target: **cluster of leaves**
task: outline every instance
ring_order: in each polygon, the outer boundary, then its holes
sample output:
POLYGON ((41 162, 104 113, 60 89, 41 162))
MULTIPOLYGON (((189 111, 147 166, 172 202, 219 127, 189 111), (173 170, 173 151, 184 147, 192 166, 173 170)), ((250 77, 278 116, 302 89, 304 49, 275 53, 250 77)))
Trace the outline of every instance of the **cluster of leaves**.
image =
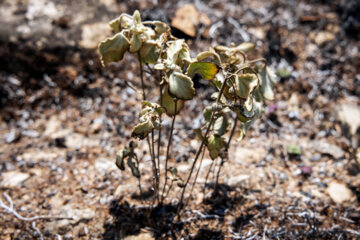
MULTIPOLYGON (((238 140, 242 140, 246 135, 249 128, 262 114, 265 99, 272 100, 274 96, 272 89, 273 85, 276 81, 276 76, 266 64, 265 59, 260 59, 249 61, 246 54, 254 48, 254 44, 246 42, 236 46, 217 46, 199 54, 195 58, 191 58, 189 47, 183 39, 178 39, 171 35, 170 28, 167 24, 159 21, 152 21, 142 22, 139 11, 135 11, 133 16, 124 14, 109 23, 116 35, 100 43, 99 48, 103 65, 112 62, 122 60, 126 52, 136 53, 141 66, 151 66, 153 70, 159 71, 161 76, 158 80, 158 85, 160 89, 159 103, 154 103, 144 100, 142 104, 142 109, 139 114, 139 123, 132 129, 132 138, 146 139, 150 134, 154 135, 154 130, 162 130, 161 120, 164 113, 174 119, 182 109, 186 100, 192 100, 196 93, 192 79, 198 74, 203 79, 209 81, 209 86, 213 86, 215 90, 213 94, 214 102, 203 110, 204 119, 206 124, 201 128, 193 129, 202 142, 198 152, 206 151, 201 148, 205 145, 212 160, 218 157, 225 158, 231 137, 226 143, 225 136, 230 130, 229 126, 232 121, 234 130, 236 121, 240 122, 240 136, 238 140), (232 116, 236 117, 231 120, 232 116)), ((118 152, 117 166, 124 171, 124 159, 128 157, 128 164, 134 176, 139 177, 137 158, 133 147, 130 146, 118 152)), ((197 153, 193 166, 185 183, 180 179, 174 166, 165 170, 165 180, 164 191, 166 186, 167 172, 169 171, 178 185, 184 187, 183 194, 199 155, 197 153)), ((158 175, 161 171, 159 162, 154 173, 158 175)), ((150 151, 154 154, 155 149, 149 143, 150 151)), ((171 144, 172 128, 168 144, 171 144)))

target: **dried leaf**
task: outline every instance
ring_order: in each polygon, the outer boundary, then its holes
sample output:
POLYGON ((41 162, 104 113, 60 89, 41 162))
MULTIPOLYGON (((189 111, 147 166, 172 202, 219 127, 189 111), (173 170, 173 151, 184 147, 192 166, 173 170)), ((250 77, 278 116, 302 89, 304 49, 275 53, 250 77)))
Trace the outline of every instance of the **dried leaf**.
POLYGON ((274 94, 272 88, 275 82, 276 83, 277 82, 277 78, 275 73, 268 67, 264 65, 258 69, 257 69, 261 82, 261 91, 265 99, 272 100, 274 99, 274 94))
POLYGON ((137 124, 132 130, 132 137, 143 139, 154 129, 154 124, 153 126, 152 120, 151 122, 149 118, 147 121, 137 124))
POLYGON ((179 99, 185 100, 189 100, 192 99, 195 94, 195 88, 194 90, 192 79, 187 76, 179 72, 174 72, 170 75, 169 80, 169 93, 179 99))
POLYGON ((254 49, 255 47, 255 45, 253 43, 249 42, 244 42, 242 43, 235 48, 245 53, 247 53, 254 49))
POLYGON ((142 40, 141 40, 139 35, 140 34, 134 33, 131 38, 130 41, 130 46, 129 50, 131 53, 135 53, 135 52, 139 51, 140 47, 141 49, 142 44, 142 40))
POLYGON ((189 66, 186 73, 189 77, 193 78, 195 74, 200 74, 204 80, 209 80, 213 79, 216 74, 217 74, 219 69, 218 68, 216 65, 217 64, 206 62, 194 62, 189 65, 189 66))
POLYGON ((214 133, 219 136, 222 136, 227 132, 228 128, 228 120, 226 116, 227 115, 223 115, 216 118, 216 119, 214 123, 214 133))
POLYGON ((206 123, 209 123, 211 118, 212 114, 213 111, 211 106, 208 106, 204 109, 203 114, 204 118, 206 123))
POLYGON ((127 14, 121 14, 119 17, 113 20, 109 23, 111 28, 113 29, 115 33, 121 32, 124 29, 128 29, 133 25, 133 21, 132 16, 131 16, 127 14))
POLYGON ((224 138, 221 137, 216 135, 210 135, 207 140, 207 147, 209 151, 210 157, 213 159, 217 158, 221 149, 226 146, 224 138))
POLYGON ((235 81, 236 85, 237 95, 244 99, 248 99, 250 97, 249 96, 258 84, 258 79, 256 75, 251 73, 246 73, 248 74, 240 74, 235 77, 235 81))
POLYGON ((198 137, 201 141, 204 139, 204 136, 203 136, 201 128, 196 128, 198 129, 193 129, 193 131, 198 137))
MULTIPOLYGON (((166 110, 167 115, 172 116, 175 114, 175 103, 174 98, 169 95, 168 90, 168 86, 166 86, 163 93, 162 98, 162 102, 163 106, 166 110)), ((180 112, 184 105, 184 101, 179 99, 180 100, 177 100, 176 114, 178 114, 180 112)))
POLYGON ((109 38, 103 41, 99 44, 99 49, 101 56, 101 61, 104 66, 108 63, 110 62, 122 60, 123 57, 125 52, 129 49, 130 43, 129 45, 129 40, 124 36, 122 32, 119 32, 111 38, 109 38))
POLYGON ((138 165, 137 157, 135 153, 134 153, 130 155, 127 161, 127 163, 131 170, 133 175, 134 176, 138 178, 140 178, 140 174, 139 170, 138 165))

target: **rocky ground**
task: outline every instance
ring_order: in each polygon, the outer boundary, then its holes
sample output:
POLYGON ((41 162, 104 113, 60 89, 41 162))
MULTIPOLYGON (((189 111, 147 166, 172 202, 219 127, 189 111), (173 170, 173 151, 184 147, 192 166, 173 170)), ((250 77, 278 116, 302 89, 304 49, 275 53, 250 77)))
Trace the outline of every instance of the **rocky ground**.
MULTIPOLYGON (((111 0, 89 1, 1 0, 0 5, 0 208, 0 239, 7 239, 274 239, 360 239, 360 156, 356 152, 360 145, 360 53, 359 18, 360 4, 356 1, 337 0, 328 2, 319 0, 277 1, 194 1, 192 11, 185 11, 185 15, 198 16, 190 22, 173 23, 175 36, 186 38, 194 55, 214 45, 252 41, 258 46, 251 57, 265 57, 281 78, 275 88, 276 100, 267 103, 265 115, 254 125, 245 141, 233 142, 220 177, 220 192, 212 197, 214 178, 212 173, 204 192, 205 175, 213 161, 206 155, 192 199, 180 222, 173 222, 173 207, 179 197, 179 190, 170 196, 166 206, 150 211, 151 161, 145 151, 141 156, 142 186, 148 201, 142 204, 135 179, 127 171, 122 172, 114 165, 115 151, 127 144, 138 112, 141 95, 131 87, 140 88, 138 65, 130 54, 124 61, 102 69, 96 49, 98 42, 111 34, 106 22, 122 13, 140 9, 143 19, 158 19, 171 24, 179 8, 190 2, 184 1, 133 0, 124 2, 111 0), (39 216, 56 216, 64 219, 19 219, 13 213, 28 218, 39 216)), ((200 144, 190 129, 203 121, 200 109, 208 103, 211 90, 205 82, 197 81, 197 97, 186 104, 183 114, 178 118, 170 164, 175 165, 183 177, 188 171, 196 148, 200 144)), ((147 92, 152 98, 152 78, 147 74, 147 92)), ((172 119, 166 118, 163 125, 168 129, 172 119)), ((146 151, 144 142, 141 146, 146 151)))

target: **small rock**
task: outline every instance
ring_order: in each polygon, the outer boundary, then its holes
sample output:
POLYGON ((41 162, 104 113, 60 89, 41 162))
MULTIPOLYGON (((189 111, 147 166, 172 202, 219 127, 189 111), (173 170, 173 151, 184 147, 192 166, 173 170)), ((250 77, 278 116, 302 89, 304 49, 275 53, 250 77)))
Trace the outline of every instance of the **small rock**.
POLYGON ((319 46, 320 46, 327 42, 332 41, 335 39, 335 35, 333 33, 326 31, 321 31, 317 33, 310 32, 310 38, 319 46))
POLYGON ((360 128, 360 108, 357 104, 349 102, 341 104, 337 109, 336 112, 337 117, 341 122, 343 126, 343 127, 342 131, 344 135, 350 135, 352 141, 353 147, 357 147, 358 142, 360 142, 360 139, 359 134, 357 134, 360 128))
POLYGON ((190 169, 191 166, 187 165, 179 165, 177 168, 178 171, 180 172, 187 173, 190 169))
POLYGON ((343 184, 342 184, 335 182, 331 182, 329 185, 328 189, 327 187, 327 192, 332 200, 335 202, 340 204, 346 201, 348 201, 352 200, 353 196, 353 195, 350 189, 348 188, 343 184))
POLYGON ((94 165, 95 169, 102 173, 104 173, 108 172, 112 170, 116 170, 117 168, 115 164, 115 161, 112 161, 108 159, 102 158, 98 158, 100 159, 96 160, 94 165))
POLYGON ((171 26, 176 28, 183 32, 189 36, 191 37, 195 37, 196 35, 196 29, 197 27, 200 23, 207 27, 209 27, 211 23, 211 21, 206 14, 198 12, 193 4, 186 4, 178 9, 175 14, 175 17, 172 19, 171 26))
POLYGON ((152 234, 145 232, 147 233, 141 233, 137 235, 133 235, 125 237, 124 240, 152 240, 156 239, 152 236, 152 234))
POLYGON ((51 222, 47 223, 45 227, 47 232, 58 232, 61 234, 63 234, 69 231, 72 227, 80 222, 80 221, 89 220, 93 219, 95 217, 95 213, 93 210, 89 209, 77 209, 70 205, 65 205, 60 209, 60 213, 55 214, 64 217, 70 217, 73 219, 65 219, 58 221, 51 222))
POLYGON ((88 235, 88 229, 85 225, 84 227, 80 228, 78 235, 80 237, 82 237, 88 235))
POLYGON ((321 159, 321 155, 320 154, 316 154, 316 155, 311 156, 310 160, 314 162, 319 161, 321 159))
POLYGON ((28 179, 30 176, 30 174, 16 171, 13 171, 9 172, 3 173, 3 179, 0 184, 1 187, 9 188, 14 187, 28 179))
POLYGON ((33 138, 38 138, 40 135, 37 131, 33 130, 24 130, 22 133, 22 135, 33 138))
POLYGON ((81 35, 82 39, 80 42, 80 46, 86 48, 90 49, 94 49, 98 47, 99 42, 103 40, 105 35, 106 36, 110 35, 111 31, 109 25, 102 22, 97 23, 87 24, 86 24, 82 26, 82 33, 81 35))
POLYGON ((16 129, 15 128, 11 129, 10 133, 7 135, 5 139, 6 143, 12 143, 17 141, 20 140, 21 136, 20 132, 16 129))
POLYGON ((245 175, 246 174, 242 175, 235 176, 228 178, 226 182, 229 186, 234 187, 238 187, 245 186, 249 184, 250 175, 245 175))
POLYGON ((44 132, 43 133, 44 136, 48 136, 49 137, 56 132, 61 129, 61 122, 58 118, 58 116, 54 115, 48 120, 46 124, 46 128, 44 132))
POLYGON ((331 156, 336 159, 340 159, 344 157, 345 154, 343 150, 340 148, 334 145, 330 144, 325 141, 313 141, 312 147, 313 145, 314 150, 322 154, 326 154, 331 156))
POLYGON ((73 240, 73 237, 71 233, 66 234, 63 238, 65 240, 73 240))

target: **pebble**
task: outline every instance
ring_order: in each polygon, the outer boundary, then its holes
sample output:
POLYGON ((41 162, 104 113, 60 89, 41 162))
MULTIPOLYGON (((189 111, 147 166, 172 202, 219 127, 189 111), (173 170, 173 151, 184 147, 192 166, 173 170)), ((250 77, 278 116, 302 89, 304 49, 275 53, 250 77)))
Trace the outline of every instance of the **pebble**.
POLYGON ((30 177, 30 174, 16 171, 12 171, 4 173, 3 174, 3 179, 0 183, 1 188, 2 187, 9 188, 15 187, 26 180, 30 177))
POLYGON ((78 235, 80 237, 82 237, 88 235, 88 229, 85 225, 84 227, 80 228, 78 235))
POLYGON ((11 129, 10 133, 7 135, 5 139, 6 143, 12 143, 17 141, 20 140, 21 136, 20 132, 14 128, 12 129, 11 129))

